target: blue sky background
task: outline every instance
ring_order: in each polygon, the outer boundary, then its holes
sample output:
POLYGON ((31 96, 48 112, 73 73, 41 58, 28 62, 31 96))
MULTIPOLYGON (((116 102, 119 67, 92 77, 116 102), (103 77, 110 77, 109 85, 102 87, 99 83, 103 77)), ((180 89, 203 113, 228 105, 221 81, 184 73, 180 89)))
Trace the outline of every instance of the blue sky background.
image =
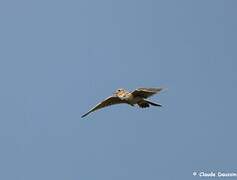
POLYGON ((93 180, 97 179, 106 180, 135 180, 180 179, 187 180, 199 178, 191 176, 193 171, 222 171, 237 172, 236 139, 237 113, 236 109, 237 95, 237 33, 237 2, 233 0, 184 1, 100 0, 61 1, 51 0, 31 1, 1 0, 0 5, 0 142, 0 179, 9 180, 93 180), (168 91, 151 99, 162 104, 164 108, 139 109, 124 105, 113 106, 99 111, 83 119, 80 118, 83 113, 121 87, 132 90, 138 87, 160 87, 167 87, 168 91))

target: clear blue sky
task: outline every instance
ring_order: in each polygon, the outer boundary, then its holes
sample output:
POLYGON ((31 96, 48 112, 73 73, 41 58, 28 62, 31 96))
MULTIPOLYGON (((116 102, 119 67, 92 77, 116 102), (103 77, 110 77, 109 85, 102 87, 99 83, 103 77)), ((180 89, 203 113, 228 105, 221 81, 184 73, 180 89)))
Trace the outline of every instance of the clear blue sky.
POLYGON ((123 0, 98 0, 63 1, 49 0, 33 1, 1 0, 0 5, 0 132, 0 179, 5 180, 112 180, 134 180, 181 179, 185 180, 196 179, 192 175, 192 171, 236 171, 237 159, 236 129, 237 125, 236 97, 237 87, 237 20, 237 2, 233 0, 219 0, 197 1, 183 0, 179 1, 123 0), (120 105, 101 110, 81 120, 81 115, 94 105, 111 94, 116 89, 121 87, 132 90, 138 87, 158 87, 161 86, 167 87, 168 91, 151 99, 162 104, 164 108, 139 109, 124 105, 120 105))

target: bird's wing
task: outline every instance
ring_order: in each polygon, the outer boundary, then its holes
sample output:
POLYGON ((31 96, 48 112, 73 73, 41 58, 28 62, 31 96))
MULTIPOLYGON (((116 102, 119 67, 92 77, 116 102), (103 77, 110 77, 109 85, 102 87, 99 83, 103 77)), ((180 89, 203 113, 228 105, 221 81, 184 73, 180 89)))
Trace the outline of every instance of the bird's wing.
POLYGON ((147 98, 161 91, 163 88, 140 88, 136 89, 136 90, 132 92, 132 94, 134 97, 138 97, 147 98))
POLYGON ((82 116, 82 118, 86 116, 92 112, 97 110, 108 106, 117 104, 121 103, 125 103, 125 101, 120 99, 120 98, 115 96, 111 96, 109 97, 103 101, 98 104, 85 114, 82 116))

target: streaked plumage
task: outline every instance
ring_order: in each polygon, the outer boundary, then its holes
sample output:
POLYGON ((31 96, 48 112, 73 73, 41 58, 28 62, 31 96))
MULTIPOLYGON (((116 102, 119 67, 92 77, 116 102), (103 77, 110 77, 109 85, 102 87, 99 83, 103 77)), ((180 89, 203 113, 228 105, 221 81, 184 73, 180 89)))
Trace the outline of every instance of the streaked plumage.
POLYGON ((160 92, 163 89, 161 88, 139 88, 132 92, 129 92, 123 89, 118 89, 114 94, 114 95, 109 97, 103 101, 98 104, 93 108, 85 114, 82 117, 82 118, 86 116, 92 112, 105 107, 112 105, 124 103, 134 106, 136 103, 139 107, 144 108, 148 107, 151 105, 156 106, 160 106, 162 105, 146 100, 146 99, 155 94, 160 92))

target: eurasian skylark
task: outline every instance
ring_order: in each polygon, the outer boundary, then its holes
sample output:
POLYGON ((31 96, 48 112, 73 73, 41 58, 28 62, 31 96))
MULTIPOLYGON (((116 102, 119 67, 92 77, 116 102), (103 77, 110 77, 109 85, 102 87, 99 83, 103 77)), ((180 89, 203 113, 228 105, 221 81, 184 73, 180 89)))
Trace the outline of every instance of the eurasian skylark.
POLYGON ((155 106, 159 106, 161 107, 162 105, 147 100, 147 98, 155 94, 160 92, 164 88, 139 88, 132 92, 129 92, 124 89, 119 89, 114 92, 113 96, 111 96, 106 99, 98 104, 94 107, 88 112, 82 116, 82 118, 86 116, 92 112, 105 107, 112 105, 123 103, 130 104, 128 105, 134 106, 136 103, 139 107, 144 108, 151 106, 149 105, 155 106))

